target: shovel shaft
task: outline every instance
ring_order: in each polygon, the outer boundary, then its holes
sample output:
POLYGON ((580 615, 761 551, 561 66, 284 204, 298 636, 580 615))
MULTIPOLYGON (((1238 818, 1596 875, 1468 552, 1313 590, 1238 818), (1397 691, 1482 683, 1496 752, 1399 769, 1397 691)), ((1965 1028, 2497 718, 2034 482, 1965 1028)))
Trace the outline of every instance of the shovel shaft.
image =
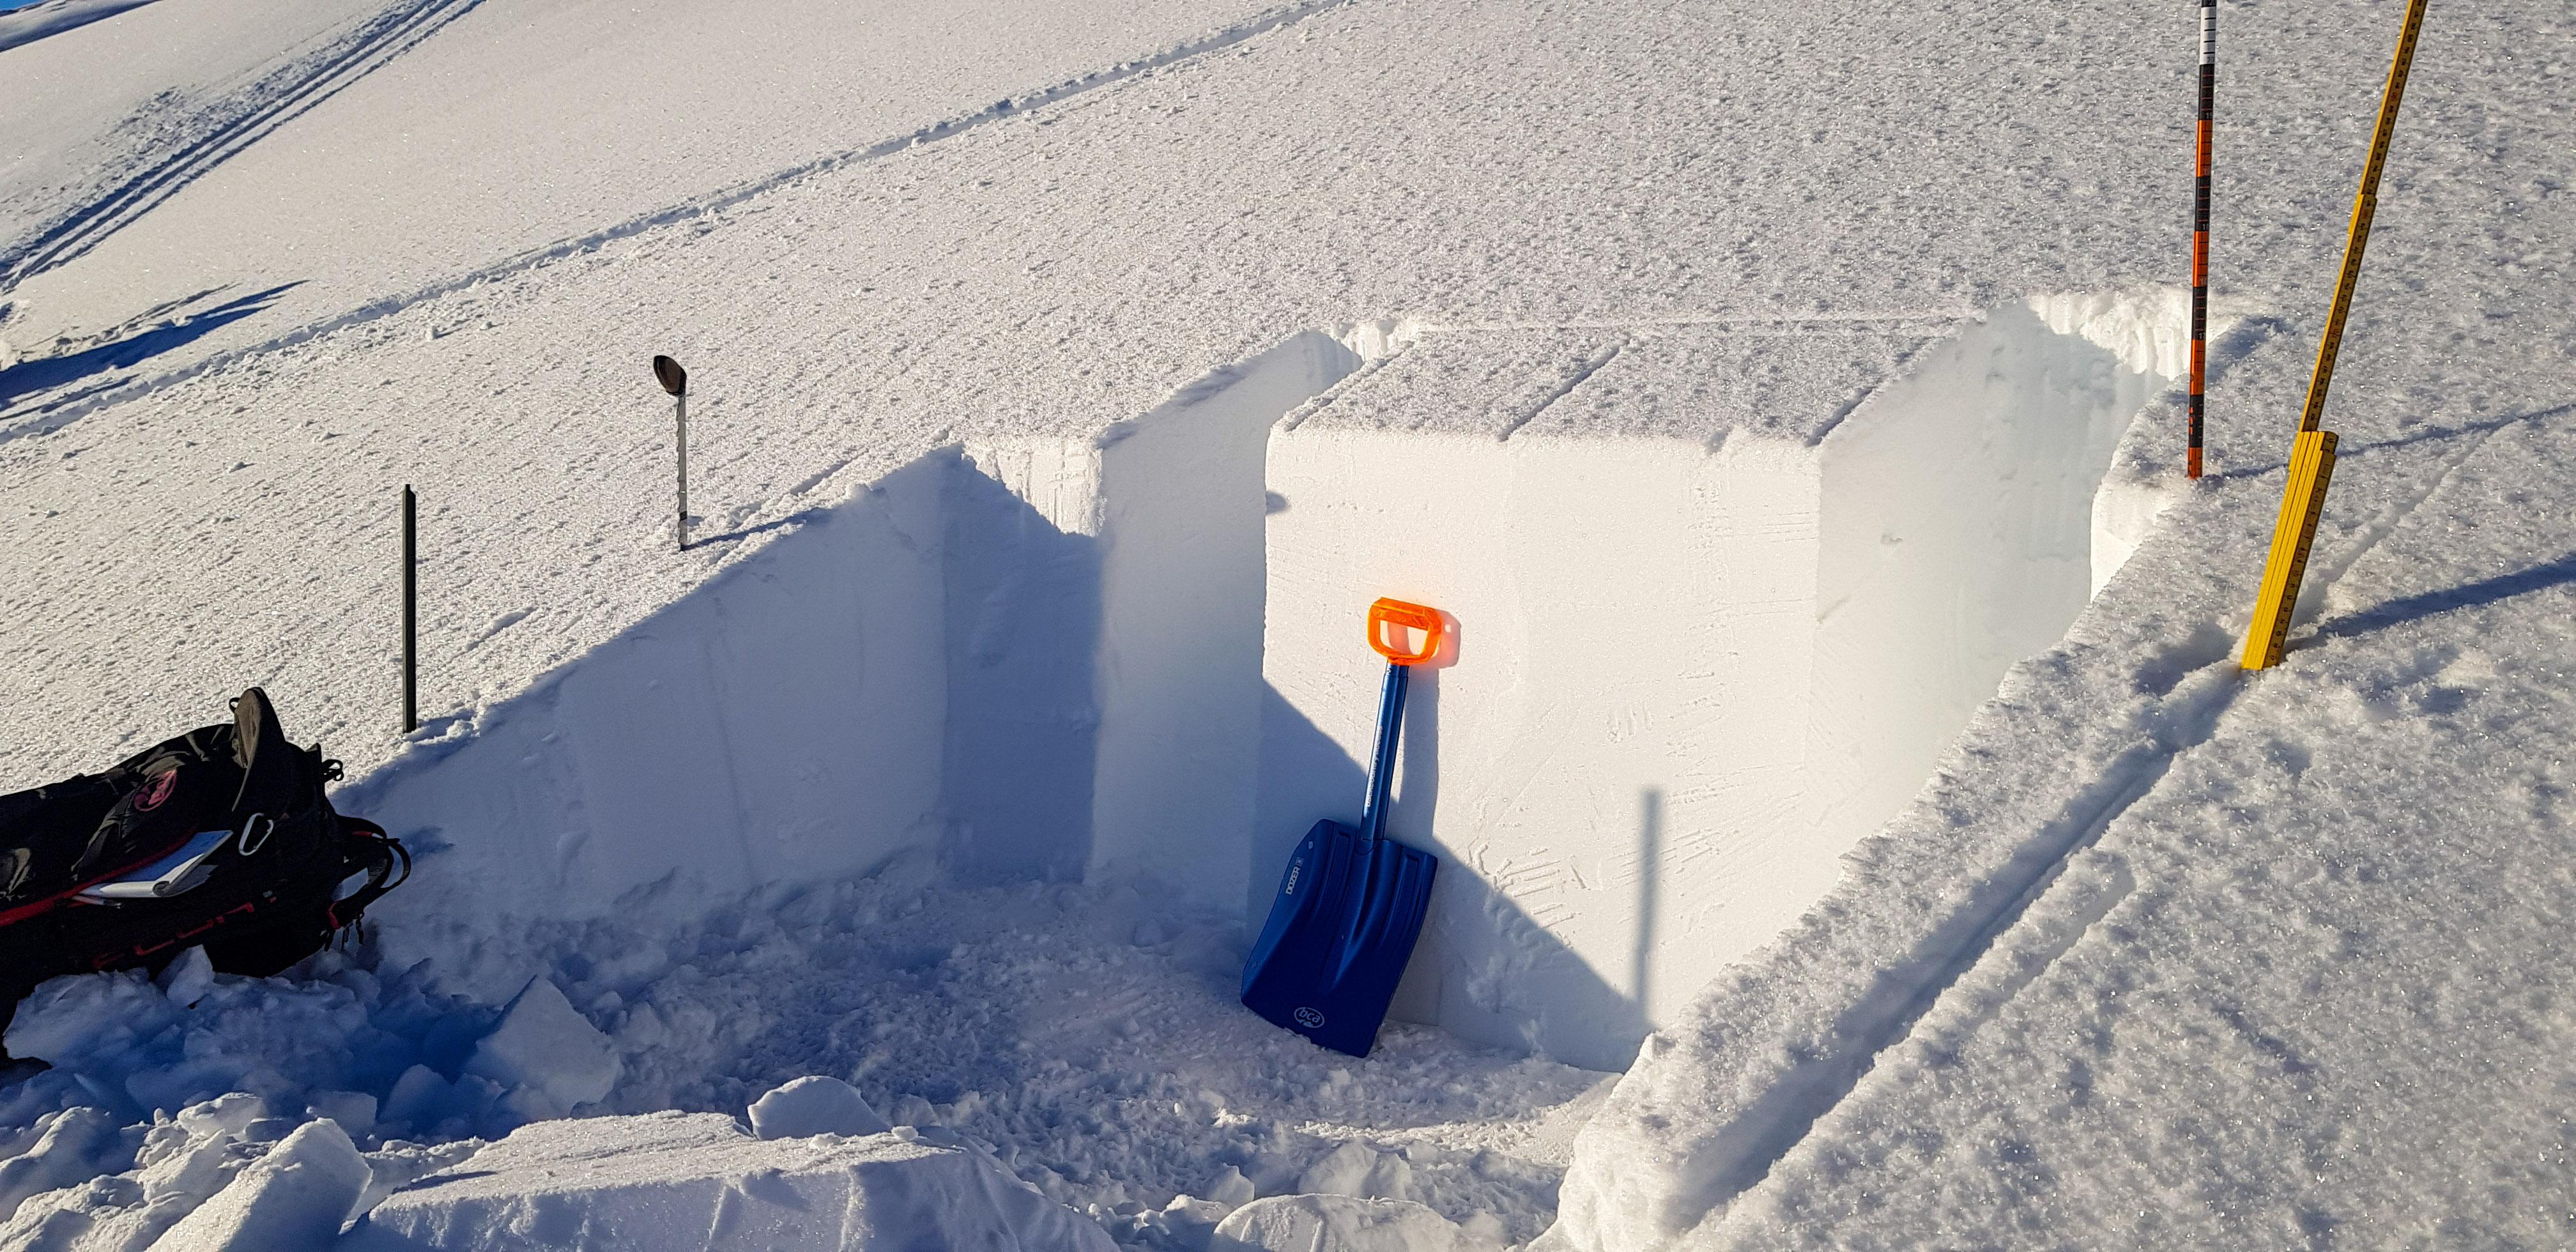
POLYGON ((1383 688, 1368 794, 1361 823, 1363 841, 1373 843, 1383 837, 1404 705, 1409 684, 1409 666, 1400 662, 1390 662, 1383 688))

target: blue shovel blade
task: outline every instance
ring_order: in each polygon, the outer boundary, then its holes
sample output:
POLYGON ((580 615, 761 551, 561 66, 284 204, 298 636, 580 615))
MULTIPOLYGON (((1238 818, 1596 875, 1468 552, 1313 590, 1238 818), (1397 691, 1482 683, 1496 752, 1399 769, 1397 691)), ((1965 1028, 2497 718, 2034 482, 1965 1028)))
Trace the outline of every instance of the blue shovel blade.
POLYGON ((1324 819, 1311 828, 1292 856, 1270 916, 1246 963, 1241 1002, 1263 1017, 1322 1046, 1356 1056, 1367 1056, 1419 936, 1437 867, 1434 856, 1384 838, 1370 843, 1351 827, 1324 819))

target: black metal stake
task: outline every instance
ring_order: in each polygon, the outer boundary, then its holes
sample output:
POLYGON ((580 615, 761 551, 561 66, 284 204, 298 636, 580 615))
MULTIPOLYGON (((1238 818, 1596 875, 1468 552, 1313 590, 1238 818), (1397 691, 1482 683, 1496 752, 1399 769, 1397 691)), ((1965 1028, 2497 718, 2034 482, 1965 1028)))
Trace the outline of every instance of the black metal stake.
POLYGON ((404 733, 408 735, 417 730, 417 658, 416 635, 417 612, 416 543, 416 498, 412 487, 406 483, 402 493, 402 711, 404 733))
POLYGON ((679 551, 685 552, 688 542, 688 517, 686 483, 686 436, 685 401, 687 378, 685 369, 667 354, 653 357, 652 366, 657 381, 675 400, 675 409, 678 493, 678 512, 676 533, 679 551))

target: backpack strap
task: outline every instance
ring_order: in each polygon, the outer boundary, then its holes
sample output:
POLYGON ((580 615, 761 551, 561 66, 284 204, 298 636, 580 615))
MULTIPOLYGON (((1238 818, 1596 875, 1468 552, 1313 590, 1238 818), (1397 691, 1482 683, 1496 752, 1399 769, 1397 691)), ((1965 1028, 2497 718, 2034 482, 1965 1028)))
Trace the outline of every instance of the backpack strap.
POLYGON ((407 880, 412 871, 412 860, 402 842, 385 833, 381 827, 363 819, 339 816, 339 827, 344 836, 363 840, 374 846, 365 850, 372 858, 366 883, 346 897, 333 901, 326 907, 325 916, 333 932, 361 926, 365 908, 407 880))

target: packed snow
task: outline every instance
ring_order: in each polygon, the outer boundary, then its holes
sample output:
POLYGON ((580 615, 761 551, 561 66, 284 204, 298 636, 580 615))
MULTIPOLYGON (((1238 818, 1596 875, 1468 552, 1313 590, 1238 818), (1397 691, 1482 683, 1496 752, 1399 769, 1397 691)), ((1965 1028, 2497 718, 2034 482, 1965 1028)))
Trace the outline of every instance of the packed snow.
POLYGON ((0 1080, 0 1248, 870 1246, 1386 1249, 2019 1246, 2554 1246, 2576 1235, 2576 1022, 2557 989, 2576 892, 2565 814, 2576 428, 2569 17, 2546 2, 2432 11, 2326 423, 2344 445, 2286 666, 2244 675, 2235 662, 2399 6, 2222 4, 2210 477, 2178 478, 2192 15, 2109 4, 1167 3, 1116 15, 1066 6, 452 0, 53 0, 0 17, 0 782, 31 787, 202 722, 252 682, 351 769, 334 800, 411 842, 420 876, 371 910, 372 937, 260 981, 206 963, 50 982, 17 1011, 0 1080), (1319 1051, 1233 1003, 1246 936, 1297 826, 1354 812, 1372 677, 1356 608, 1383 593, 1440 604, 1459 626, 1409 745, 1393 831, 1443 853, 1443 895, 1395 1018, 1365 1061, 1319 1051), (393 502, 422 490, 425 727, 394 731, 393 502), (672 552, 670 409, 643 366, 658 351, 689 364, 694 546, 672 552))

